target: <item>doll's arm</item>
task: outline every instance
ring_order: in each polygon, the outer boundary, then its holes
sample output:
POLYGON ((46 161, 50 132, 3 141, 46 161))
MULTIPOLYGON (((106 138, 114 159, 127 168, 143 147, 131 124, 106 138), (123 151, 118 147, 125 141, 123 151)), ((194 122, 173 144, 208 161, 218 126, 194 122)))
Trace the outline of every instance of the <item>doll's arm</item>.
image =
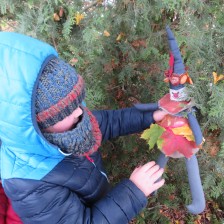
POLYGON ((150 111, 154 111, 159 109, 159 107, 158 103, 151 103, 143 104, 137 103, 139 104, 135 104, 134 107, 141 111, 147 111, 145 112, 150 111))
POLYGON ((188 116, 188 120, 192 131, 193 132, 196 144, 199 145, 203 142, 203 138, 202 133, 200 127, 196 118, 191 111, 187 116, 188 116))

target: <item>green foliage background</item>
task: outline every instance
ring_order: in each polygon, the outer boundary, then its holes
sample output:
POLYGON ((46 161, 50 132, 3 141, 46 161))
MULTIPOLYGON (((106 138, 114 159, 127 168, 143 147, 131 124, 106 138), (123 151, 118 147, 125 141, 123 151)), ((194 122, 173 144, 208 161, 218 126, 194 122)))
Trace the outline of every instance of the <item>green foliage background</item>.
MULTIPOLYGON (((71 0, 0 0, 0 28, 4 30, 10 28, 15 31, 33 36, 51 44, 58 50, 60 56, 75 66, 79 73, 86 78, 87 90, 87 106, 97 109, 128 107, 135 102, 155 102, 168 91, 168 87, 163 81, 163 74, 168 65, 168 46, 166 38, 165 27, 168 23, 173 31, 181 50, 185 64, 195 84, 189 87, 198 107, 197 117, 203 130, 206 141, 203 148, 198 154, 199 163, 203 186, 206 194, 207 206, 205 213, 199 217, 188 215, 172 217, 164 215, 165 209, 170 208, 169 213, 178 214, 178 210, 185 211, 184 205, 190 202, 189 189, 184 162, 183 160, 169 160, 166 172, 166 186, 160 190, 157 195, 149 200, 149 205, 133 223, 171 223, 175 221, 182 221, 186 223, 193 223, 200 218, 212 223, 224 223, 224 195, 224 109, 224 81, 220 81, 214 86, 212 72, 215 71, 219 74, 224 74, 224 7, 223 0, 205 0, 201 1, 193 0, 163 0, 159 1, 149 0, 91 1, 71 0), (78 12, 85 15, 80 24, 76 24, 75 16, 78 12)), ((128 177, 135 166, 139 163, 158 158, 158 150, 149 151, 144 141, 139 139, 139 134, 120 138, 103 145, 102 149, 106 166, 109 172, 112 183, 114 184, 124 177, 128 177)))

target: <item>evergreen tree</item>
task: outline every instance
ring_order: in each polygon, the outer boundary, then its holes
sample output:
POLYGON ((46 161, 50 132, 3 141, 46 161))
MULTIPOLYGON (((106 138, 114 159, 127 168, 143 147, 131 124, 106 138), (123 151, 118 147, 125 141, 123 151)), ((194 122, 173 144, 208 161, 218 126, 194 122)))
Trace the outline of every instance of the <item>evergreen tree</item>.
MULTIPOLYGON (((223 0, 204 1, 190 0, 178 0, 174 1, 166 0, 158 1, 150 0, 122 0, 118 1, 100 0, 95 1, 67 0, 0 0, 0 30, 8 29, 36 37, 53 45, 58 51, 61 57, 70 62, 85 78, 87 86, 87 105, 91 108, 114 108, 130 106, 135 102, 155 102, 168 91, 168 87, 163 81, 163 73, 168 67, 169 50, 165 30, 167 24, 171 27, 179 44, 185 64, 194 83, 189 89, 196 102, 198 110, 196 114, 202 128, 206 142, 198 154, 203 185, 208 203, 206 212, 209 216, 211 223, 223 223, 224 209, 223 196, 224 182, 224 144, 223 140, 224 132, 224 77, 220 75, 224 73, 224 7, 223 0)), ((175 218, 166 215, 165 211, 169 208, 174 208, 171 212, 179 214, 175 208, 181 206, 184 211, 183 202, 187 203, 190 199, 187 179, 183 161, 172 160, 168 165, 167 184, 144 212, 136 219, 134 223, 168 223, 168 219, 175 222, 175 218)), ((120 178, 127 175, 139 160, 146 160, 150 158, 156 158, 158 153, 156 149, 149 153, 147 146, 136 135, 128 137, 121 138, 103 146, 105 158, 114 183, 120 178), (110 158, 120 156, 121 163, 110 158), (122 165, 127 168, 122 171, 118 168, 122 165)), ((198 218, 188 215, 182 220, 190 224, 198 218)))

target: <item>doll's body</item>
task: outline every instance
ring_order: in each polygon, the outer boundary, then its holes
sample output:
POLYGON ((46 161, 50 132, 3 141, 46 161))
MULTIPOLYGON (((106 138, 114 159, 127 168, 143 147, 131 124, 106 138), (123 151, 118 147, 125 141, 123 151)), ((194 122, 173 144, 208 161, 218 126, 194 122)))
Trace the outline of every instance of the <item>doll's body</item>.
MULTIPOLYGON (((173 116, 168 114, 165 117, 161 122, 157 123, 160 127, 165 128, 165 130, 162 135, 167 138, 169 138, 169 142, 172 141, 173 145, 173 147, 169 147, 167 152, 164 146, 162 149, 160 150, 167 156, 174 158, 179 158, 184 157, 189 158, 193 155, 198 152, 199 148, 195 143, 192 131, 191 130, 189 124, 188 119, 183 117, 177 116, 173 116)), ((169 146, 171 146, 170 143, 169 146)))
MULTIPOLYGON (((159 108, 169 113, 161 122, 157 123, 158 125, 166 130, 163 134, 162 138, 163 137, 169 138, 173 138, 173 141, 178 141, 178 148, 176 142, 174 148, 169 148, 169 152, 162 148, 161 147, 161 151, 167 156, 174 158, 179 158, 184 157, 189 158, 198 151, 202 142, 202 135, 200 131, 200 128, 197 121, 195 117, 194 120, 187 118, 194 116, 191 112, 194 105, 193 100, 176 101, 172 99, 171 94, 167 94, 159 100, 159 108), (199 127, 199 132, 198 130, 199 127)), ((165 144, 167 142, 164 142, 164 146, 165 144)))
MULTIPOLYGON (((192 199, 192 203, 186 207, 191 214, 200 214, 205 208, 205 201, 204 194, 201 182, 197 158, 195 154, 201 146, 203 141, 203 138, 201 130, 197 120, 193 113, 194 109, 194 103, 193 99, 189 98, 186 90, 185 83, 192 84, 192 81, 185 69, 177 43, 172 32, 168 26, 166 29, 170 50, 170 59, 169 63, 170 67, 168 71, 165 72, 165 77, 164 81, 169 83, 170 88, 169 93, 159 100, 158 107, 168 113, 163 120, 157 123, 160 131, 158 135, 157 146, 162 151, 157 161, 161 168, 165 167, 170 157, 175 158, 185 157, 185 160, 190 188, 192 199)), ((149 108, 150 104, 146 107, 149 108)))
POLYGON ((201 182, 197 158, 195 154, 201 146, 203 141, 203 138, 201 130, 197 120, 193 113, 194 104, 192 99, 189 99, 185 85, 185 83, 192 84, 192 81, 185 69, 179 49, 174 36, 169 27, 166 27, 169 45, 171 51, 170 56, 170 68, 165 74, 165 81, 169 82, 170 88, 169 94, 165 95, 159 102, 159 107, 163 110, 167 111, 171 115, 168 115, 158 124, 165 128, 166 132, 172 133, 165 139, 161 150, 162 152, 158 160, 159 166, 164 167, 168 161, 168 157, 178 158, 183 156, 186 157, 185 161, 187 170, 192 199, 192 203, 186 207, 191 214, 198 214, 204 211, 205 205, 205 201, 204 194, 201 182), (173 148, 169 149, 169 154, 164 146, 166 141, 170 141, 171 136, 174 135, 174 141, 173 148))

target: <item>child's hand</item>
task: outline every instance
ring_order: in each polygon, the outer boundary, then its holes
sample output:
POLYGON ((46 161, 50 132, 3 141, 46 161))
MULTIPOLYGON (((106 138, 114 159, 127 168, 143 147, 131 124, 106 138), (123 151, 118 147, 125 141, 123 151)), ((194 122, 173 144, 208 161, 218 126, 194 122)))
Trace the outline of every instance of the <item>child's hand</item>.
POLYGON ((150 194, 158 189, 164 185, 165 180, 163 179, 156 182, 162 175, 164 171, 164 170, 157 165, 156 164, 153 160, 152 162, 147 163, 144 165, 136 168, 133 172, 130 177, 130 180, 144 193, 146 197, 150 195, 150 194))
POLYGON ((143 104, 137 103, 139 104, 134 104, 134 107, 139 110, 145 112, 154 111, 153 113, 153 117, 156 123, 157 122, 158 122, 162 120, 165 116, 166 114, 167 116, 168 112, 164 110, 160 110, 159 107, 158 103, 153 103, 143 104))
POLYGON ((163 119, 168 113, 168 112, 161 110, 156 110, 155 112, 154 110, 153 117, 155 121, 155 122, 159 122, 159 121, 163 120, 163 119))

